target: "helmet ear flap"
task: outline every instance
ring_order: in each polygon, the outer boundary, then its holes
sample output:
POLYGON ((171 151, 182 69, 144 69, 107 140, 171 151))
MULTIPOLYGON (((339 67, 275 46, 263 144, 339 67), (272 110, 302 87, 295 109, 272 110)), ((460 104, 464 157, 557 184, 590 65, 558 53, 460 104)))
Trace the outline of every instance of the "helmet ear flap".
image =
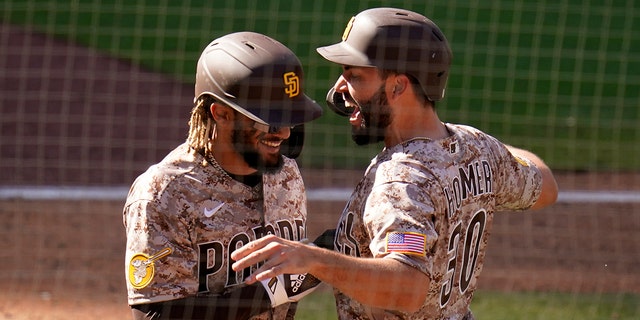
POLYGON ((344 116, 350 116, 353 111, 353 108, 347 107, 344 99, 343 98, 342 94, 335 91, 335 88, 332 87, 328 92, 326 98, 326 102, 330 109, 339 115, 344 116))
POLYGON ((301 153, 303 148, 304 142, 304 124, 300 124, 292 127, 290 131, 290 137, 281 144, 281 154, 289 158, 294 159, 298 157, 301 153))

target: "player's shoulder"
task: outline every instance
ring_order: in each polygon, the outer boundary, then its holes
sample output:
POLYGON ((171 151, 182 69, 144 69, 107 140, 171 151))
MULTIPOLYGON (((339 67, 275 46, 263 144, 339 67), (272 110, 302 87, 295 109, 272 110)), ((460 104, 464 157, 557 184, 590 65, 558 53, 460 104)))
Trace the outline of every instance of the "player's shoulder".
POLYGON ((431 170, 427 166, 428 164, 419 154, 407 152, 395 152, 388 158, 382 161, 372 164, 372 166, 375 170, 375 185, 396 182, 401 183, 418 184, 422 184, 432 178, 431 170))
POLYGON ((293 178, 297 178, 301 176, 300 170, 296 160, 283 156, 283 164, 280 170, 273 172, 272 174, 276 176, 284 176, 283 180, 284 179, 293 178))
POLYGON ((298 165, 296 160, 291 158, 285 157, 287 156, 282 156, 284 165, 283 167, 288 168, 293 168, 297 170, 298 169, 298 165))
POLYGON ((452 133, 452 135, 457 136, 461 138, 465 138, 470 139, 472 138, 485 139, 489 138, 496 139, 489 134, 475 127, 469 125, 461 124, 454 124, 448 123, 444 125, 447 127, 448 131, 452 133))
POLYGON ((495 156, 502 153, 505 149, 501 142, 492 136, 474 127, 467 125, 446 123, 446 127, 451 134, 448 138, 433 141, 425 138, 415 138, 384 150, 372 162, 371 167, 376 168, 376 184, 389 182, 424 183, 437 179, 453 165, 460 162, 464 162, 471 158, 475 159, 480 155, 488 155, 495 156))
POLYGON ((127 198, 127 204, 134 201, 147 200, 157 200, 170 194, 180 193, 185 195, 192 187, 192 183, 197 180, 186 178, 193 175, 196 167, 194 164, 198 161, 197 156, 190 152, 187 145, 183 144, 173 150, 159 162, 147 168, 145 172, 138 176, 133 183, 129 191, 127 198))
POLYGON ((304 190, 304 184, 300 170, 296 161, 292 159, 283 156, 283 165, 279 170, 265 173, 263 175, 263 187, 266 189, 272 189, 274 188, 279 189, 283 187, 288 190, 304 190))
POLYGON ((451 148, 452 153, 463 150, 472 151, 472 153, 487 154, 487 153, 495 155, 505 154, 506 148, 502 142, 497 138, 492 135, 472 126, 460 124, 447 124, 448 130, 452 133, 451 142, 456 145, 456 148, 451 148))

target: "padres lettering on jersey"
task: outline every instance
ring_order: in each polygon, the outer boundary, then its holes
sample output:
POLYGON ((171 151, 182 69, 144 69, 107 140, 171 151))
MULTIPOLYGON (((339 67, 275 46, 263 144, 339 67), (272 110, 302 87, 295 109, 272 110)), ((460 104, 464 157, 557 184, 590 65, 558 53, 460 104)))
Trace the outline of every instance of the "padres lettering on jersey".
POLYGON ((227 288, 241 284, 245 278, 251 274, 252 270, 248 267, 241 272, 234 272, 231 267, 234 261, 229 258, 232 252, 253 240, 260 238, 268 234, 273 234, 291 240, 301 240, 304 236, 304 220, 300 219, 292 221, 283 220, 277 221, 275 225, 259 226, 252 228, 252 235, 245 233, 240 233, 235 235, 228 241, 215 241, 198 244, 198 280, 199 284, 198 289, 198 293, 211 292, 208 281, 209 277, 218 274, 226 266, 227 279, 224 287, 227 288))

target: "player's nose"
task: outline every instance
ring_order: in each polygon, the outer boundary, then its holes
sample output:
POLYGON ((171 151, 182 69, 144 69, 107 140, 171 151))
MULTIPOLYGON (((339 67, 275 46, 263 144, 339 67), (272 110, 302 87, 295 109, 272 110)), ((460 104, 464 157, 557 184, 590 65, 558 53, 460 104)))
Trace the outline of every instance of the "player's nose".
POLYGON ((291 131, 291 127, 285 127, 287 126, 281 127, 271 126, 270 125, 268 134, 271 135, 278 137, 279 139, 284 140, 288 139, 290 136, 291 131))
POLYGON ((333 87, 335 91, 341 93, 348 92, 348 85, 346 80, 343 75, 340 75, 335 83, 333 87))

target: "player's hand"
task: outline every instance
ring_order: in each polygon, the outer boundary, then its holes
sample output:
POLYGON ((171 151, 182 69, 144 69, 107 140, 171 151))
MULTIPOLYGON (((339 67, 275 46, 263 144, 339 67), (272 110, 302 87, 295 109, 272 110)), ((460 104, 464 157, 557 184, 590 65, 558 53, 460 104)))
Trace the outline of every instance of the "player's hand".
POLYGON ((309 262, 313 261, 311 256, 313 249, 317 249, 303 242, 293 241, 280 238, 273 235, 269 235, 251 242, 231 253, 231 258, 237 261, 232 265, 233 271, 238 271, 264 261, 264 264, 249 276, 245 281, 246 284, 251 284, 255 282, 273 278, 282 274, 301 274, 309 272, 309 262))

